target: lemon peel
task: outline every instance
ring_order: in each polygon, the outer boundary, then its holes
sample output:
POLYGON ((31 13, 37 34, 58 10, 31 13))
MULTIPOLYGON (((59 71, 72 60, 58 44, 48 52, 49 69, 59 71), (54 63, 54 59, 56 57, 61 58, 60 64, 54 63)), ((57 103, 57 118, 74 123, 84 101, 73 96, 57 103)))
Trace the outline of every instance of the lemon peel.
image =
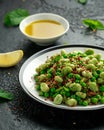
POLYGON ((24 54, 23 51, 24 50, 17 50, 13 51, 4 53, 0 53, 0 67, 9 67, 14 66, 19 63, 22 59, 24 54))

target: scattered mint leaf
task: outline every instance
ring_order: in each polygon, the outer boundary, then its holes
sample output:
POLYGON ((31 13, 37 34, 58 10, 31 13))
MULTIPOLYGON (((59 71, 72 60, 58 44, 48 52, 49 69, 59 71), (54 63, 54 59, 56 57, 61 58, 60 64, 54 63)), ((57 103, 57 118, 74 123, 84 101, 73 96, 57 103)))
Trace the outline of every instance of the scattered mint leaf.
POLYGON ((11 100, 14 99, 14 95, 11 93, 4 90, 0 89, 0 98, 11 100))
POLYGON ((90 28, 92 30, 104 30, 104 26, 103 23, 99 22, 101 21, 90 19, 85 19, 81 22, 83 22, 83 24, 90 28))
POLYGON ((11 11, 6 14, 4 18, 4 24, 7 26, 15 26, 19 25, 19 24, 23 19, 29 15, 29 12, 27 10, 23 9, 18 9, 11 11))
POLYGON ((82 4, 86 4, 88 0, 78 0, 78 2, 82 4))

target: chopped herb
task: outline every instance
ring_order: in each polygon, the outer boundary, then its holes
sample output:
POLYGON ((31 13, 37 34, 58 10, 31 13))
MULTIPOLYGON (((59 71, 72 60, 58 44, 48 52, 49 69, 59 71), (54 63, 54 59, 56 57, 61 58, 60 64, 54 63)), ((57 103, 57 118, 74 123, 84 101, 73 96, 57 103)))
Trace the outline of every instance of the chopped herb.
POLYGON ((86 4, 87 2, 87 0, 78 0, 78 2, 82 4, 86 4))
POLYGON ((22 20, 29 15, 29 12, 27 10, 23 9, 17 9, 12 11, 11 11, 6 14, 4 18, 4 24, 7 26, 15 26, 19 25, 22 20))
POLYGON ((8 92, 4 90, 0 89, 0 98, 11 100, 14 99, 14 95, 10 92, 8 92))
POLYGON ((97 30, 104 30, 104 26, 103 23, 99 22, 101 21, 90 19, 85 19, 81 22, 83 22, 83 24, 90 28, 90 29, 94 31, 97 30))

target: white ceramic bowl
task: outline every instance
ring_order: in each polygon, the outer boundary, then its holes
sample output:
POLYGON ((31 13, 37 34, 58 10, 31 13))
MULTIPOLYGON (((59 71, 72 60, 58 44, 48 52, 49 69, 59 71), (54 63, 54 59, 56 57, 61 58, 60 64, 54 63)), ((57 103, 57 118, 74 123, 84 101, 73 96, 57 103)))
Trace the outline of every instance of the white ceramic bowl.
POLYGON ((69 23, 66 19, 59 15, 50 13, 40 13, 32 15, 31 15, 22 20, 19 26, 20 31, 30 40, 34 42, 39 45, 44 46, 50 45, 54 43, 54 41, 58 40, 58 39, 64 35, 69 29, 69 23), (34 21, 41 20, 45 20, 43 19, 48 20, 53 20, 58 22, 62 24, 65 29, 66 30, 62 33, 56 36, 48 38, 39 38, 28 35, 25 31, 25 28, 26 26, 34 21))

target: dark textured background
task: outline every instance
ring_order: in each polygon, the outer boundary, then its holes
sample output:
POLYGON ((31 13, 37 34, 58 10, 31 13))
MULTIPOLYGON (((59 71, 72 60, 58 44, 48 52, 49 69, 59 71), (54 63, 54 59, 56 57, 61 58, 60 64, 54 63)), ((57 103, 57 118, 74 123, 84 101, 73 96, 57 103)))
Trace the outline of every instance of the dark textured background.
POLYGON ((61 44, 75 44, 77 43, 82 44, 89 44, 101 46, 104 46, 104 31, 97 31, 97 33, 88 32, 85 27, 82 26, 82 18, 91 18, 98 19, 104 22, 104 1, 98 0, 88 0, 88 3, 86 5, 82 5, 77 2, 77 0, 0 0, 0 52, 6 52, 21 49, 24 51, 24 57, 21 62, 14 67, 8 68, 0 68, 0 87, 11 92, 15 94, 15 100, 8 102, 0 102, 0 130, 69 130, 67 129, 74 130, 78 129, 81 130, 104 130, 104 122, 103 118, 104 114, 104 109, 99 110, 87 111, 74 111, 62 110, 54 108, 49 107, 39 103, 30 98, 22 89, 18 79, 19 71, 22 65, 30 56, 46 47, 40 47, 26 39, 20 32, 18 27, 12 27, 8 28, 4 26, 3 22, 4 16, 9 11, 19 8, 21 8, 29 10, 30 14, 45 12, 56 13, 64 17, 69 21, 70 25, 70 29, 67 34, 58 41, 52 45, 54 46, 61 44))

